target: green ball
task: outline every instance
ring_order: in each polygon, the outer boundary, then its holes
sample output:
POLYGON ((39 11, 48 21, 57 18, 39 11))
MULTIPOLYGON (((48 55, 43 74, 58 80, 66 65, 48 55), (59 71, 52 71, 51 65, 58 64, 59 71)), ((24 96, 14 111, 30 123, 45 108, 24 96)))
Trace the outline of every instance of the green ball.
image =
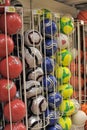
POLYGON ((61 32, 68 35, 72 33, 74 29, 74 21, 72 17, 67 15, 65 15, 61 17, 60 20, 60 28, 61 32))
POLYGON ((58 50, 56 57, 57 63, 60 65, 65 66, 69 66, 73 58, 72 57, 72 53, 66 49, 63 50, 59 51, 58 50))
POLYGON ((61 126, 63 129, 64 130, 70 130, 72 125, 72 122, 70 117, 60 117, 58 122, 61 126))
POLYGON ((68 67, 56 66, 55 67, 55 76, 57 80, 58 80, 60 84, 64 84, 62 83, 66 84, 64 83, 69 83, 71 76, 71 72, 69 68, 68 67))
POLYGON ((41 9, 41 20, 46 19, 52 19, 52 14, 50 10, 46 9, 41 9))
POLYGON ((68 100, 63 100, 59 107, 59 109, 60 113, 64 116, 70 116, 75 113, 75 105, 71 99, 66 99, 68 100))
POLYGON ((71 97, 73 94, 73 89, 72 85, 68 84, 65 84, 58 86, 58 91, 61 95, 63 98, 63 99, 67 99, 71 97))

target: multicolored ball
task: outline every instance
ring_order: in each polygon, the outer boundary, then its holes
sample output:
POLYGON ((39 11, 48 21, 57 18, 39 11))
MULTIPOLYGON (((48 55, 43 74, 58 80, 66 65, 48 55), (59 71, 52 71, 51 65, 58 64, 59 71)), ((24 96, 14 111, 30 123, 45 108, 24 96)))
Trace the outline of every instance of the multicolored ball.
POLYGON ((62 95, 63 99, 67 99, 71 97, 73 94, 73 89, 72 85, 68 84, 64 84, 59 86, 58 87, 58 92, 62 95))
POLYGON ((74 21, 72 17, 68 15, 65 15, 61 17, 60 20, 60 28, 61 32, 68 35, 72 33, 74 29, 74 21))
POLYGON ((41 9, 41 17, 40 15, 41 20, 46 19, 52 19, 52 14, 50 10, 46 9, 41 9))
POLYGON ((56 125, 48 127, 47 126, 47 130, 63 130, 61 126, 62 125, 57 124, 56 125))
POLYGON ((46 38, 44 43, 44 41, 43 40, 42 47, 42 52, 45 56, 49 56, 49 57, 55 54, 57 50, 58 46, 57 44, 57 40, 46 38))
POLYGON ((72 125, 72 122, 70 117, 65 117, 67 116, 63 117, 60 117, 58 123, 62 126, 63 130, 70 130, 72 125))
POLYGON ((57 66, 56 64, 55 71, 55 76, 59 82, 60 84, 67 83, 69 82, 71 77, 71 73, 68 67, 57 66))
POLYGON ((59 109, 60 113, 64 116, 70 116, 75 113, 75 107, 74 102, 70 99, 65 99, 67 100, 63 100, 59 107, 59 109))
POLYGON ((58 64, 66 67, 67 66, 69 66, 72 60, 72 53, 66 49, 62 50, 57 52, 57 57, 56 55, 57 62, 58 64))

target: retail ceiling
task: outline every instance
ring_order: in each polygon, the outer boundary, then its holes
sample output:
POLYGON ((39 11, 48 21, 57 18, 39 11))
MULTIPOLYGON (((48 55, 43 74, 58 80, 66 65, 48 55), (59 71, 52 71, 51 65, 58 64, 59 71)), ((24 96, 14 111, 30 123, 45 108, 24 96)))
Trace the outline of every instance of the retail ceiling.
POLYGON ((75 7, 80 10, 87 10, 87 0, 55 0, 57 1, 71 6, 75 7))

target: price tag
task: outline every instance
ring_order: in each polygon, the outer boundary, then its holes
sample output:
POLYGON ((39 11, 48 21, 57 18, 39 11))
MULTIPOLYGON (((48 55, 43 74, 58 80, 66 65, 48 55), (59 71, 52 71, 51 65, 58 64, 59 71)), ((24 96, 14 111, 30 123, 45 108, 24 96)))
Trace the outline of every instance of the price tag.
POLYGON ((5 4, 5 0, 0 0, 0 4, 5 4))
POLYGON ((11 6, 7 6, 6 8, 5 6, 5 11, 8 12, 12 13, 16 12, 15 7, 11 6))

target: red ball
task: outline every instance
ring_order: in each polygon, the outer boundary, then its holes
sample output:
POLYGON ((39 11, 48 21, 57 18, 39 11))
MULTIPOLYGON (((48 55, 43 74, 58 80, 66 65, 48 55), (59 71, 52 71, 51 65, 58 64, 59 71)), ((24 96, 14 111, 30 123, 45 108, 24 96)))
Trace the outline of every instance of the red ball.
POLYGON ((9 74, 9 78, 11 79, 16 78, 21 74, 22 70, 22 64, 18 57, 14 56, 9 56, 8 58, 8 63, 7 61, 7 59, 6 58, 1 61, 0 64, 0 72, 3 77, 7 78, 8 76, 7 70, 8 68, 9 74), (7 66, 7 63, 9 64, 7 66))
POLYGON ((11 110, 12 122, 16 122, 21 120, 25 117, 26 113, 26 109, 25 105, 23 101, 19 99, 14 99, 14 100, 8 103, 4 106, 4 116, 6 120, 10 121, 10 114, 9 103, 11 107, 11 110))
POLYGON ((77 18, 77 19, 82 20, 86 23, 87 23, 87 10, 82 10, 78 13, 77 18))
POLYGON ((7 36, 4 34, 0 34, 0 58, 2 58, 6 56, 6 43, 7 45, 7 49, 8 55, 13 52, 14 47, 14 43, 11 37, 7 36))
MULTIPOLYGON (((22 123, 14 123, 16 124, 12 124, 12 130, 26 130, 26 128, 24 124, 22 123)), ((4 130, 11 130, 11 125, 9 124, 5 126, 4 130)))
MULTIPOLYGON (((22 21, 20 15, 16 13, 6 13, 6 22, 7 28, 7 32, 9 35, 16 34, 22 27, 22 21)), ((2 14, 0 17, 0 29, 4 34, 5 32, 5 14, 2 14)))
POLYGON ((9 95, 7 94, 10 94, 10 100, 11 100, 15 97, 16 93, 16 86, 13 81, 9 80, 9 81, 6 79, 1 79, 0 82, 0 101, 4 102, 9 101, 9 95))
POLYGON ((1 0, 3 1, 0 3, 0 13, 3 13, 4 12, 4 8, 2 7, 9 6, 10 6, 10 0, 4 0, 6 1, 1 0))

